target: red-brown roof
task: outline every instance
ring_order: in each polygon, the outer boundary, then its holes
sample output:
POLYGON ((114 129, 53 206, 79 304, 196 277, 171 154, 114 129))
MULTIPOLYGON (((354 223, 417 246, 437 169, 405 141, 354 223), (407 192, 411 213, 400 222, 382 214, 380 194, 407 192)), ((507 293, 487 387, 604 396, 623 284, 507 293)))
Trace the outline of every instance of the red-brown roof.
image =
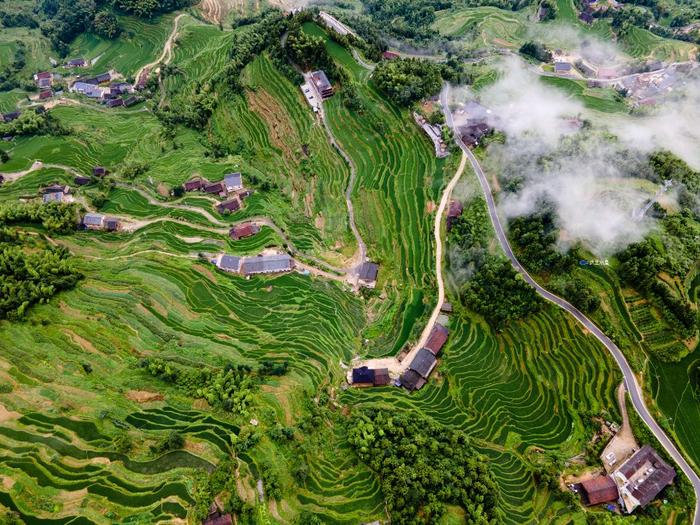
POLYGON ((615 483, 610 476, 598 476, 598 477, 583 481, 581 484, 585 497, 586 496, 588 505, 595 505, 614 501, 618 499, 618 489, 615 483))
POLYGON ((230 514, 223 514, 225 515, 210 517, 203 521, 203 525, 232 525, 233 522, 230 514))
POLYGON ((200 189, 203 185, 203 181, 200 179, 195 179, 187 181, 183 184, 185 191, 192 191, 200 189))
POLYGON ((431 332, 427 342, 424 347, 431 351, 435 355, 437 356, 446 342, 448 338, 448 329, 440 324, 436 323, 431 332))
POLYGON ((52 77, 52 73, 48 72, 40 72, 36 74, 37 79, 45 79, 50 78, 52 77))
POLYGON ((452 200, 449 204, 448 217, 456 217, 460 216, 463 210, 463 208, 462 204, 458 201, 452 200))
POLYGON ((399 58, 399 54, 395 52, 390 51, 386 51, 382 53, 382 58, 388 60, 392 60, 398 58, 399 58))
POLYGON ((230 232, 231 237, 236 240, 254 235, 259 232, 259 227, 255 224, 250 222, 248 223, 241 224, 232 228, 230 232))

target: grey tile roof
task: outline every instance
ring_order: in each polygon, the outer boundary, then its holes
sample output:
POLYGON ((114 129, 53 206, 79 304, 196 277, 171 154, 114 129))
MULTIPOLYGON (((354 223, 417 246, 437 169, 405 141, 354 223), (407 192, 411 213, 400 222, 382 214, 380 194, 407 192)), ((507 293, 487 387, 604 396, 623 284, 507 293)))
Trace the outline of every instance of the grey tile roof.
POLYGON ((375 281, 377 278, 379 266, 376 263, 366 262, 361 265, 359 272, 359 279, 366 281, 375 281))
POLYGON ((243 274, 247 275, 263 273, 269 273, 282 272, 291 270, 293 266, 293 262, 290 256, 286 254, 282 254, 278 255, 274 255, 253 257, 245 258, 241 265, 241 270, 243 274))
POLYGON ((418 352, 409 366, 410 369, 415 371, 423 377, 427 378, 436 364, 436 359, 435 355, 425 348, 421 348, 418 352))
POLYGON ((230 173, 225 175, 224 180, 225 185, 229 188, 236 188, 242 186, 242 177, 241 173, 230 173))
POLYGON ((87 225, 96 226, 101 226, 103 219, 103 215, 92 213, 87 213, 83 218, 83 224, 87 225))
POLYGON ((240 267, 240 263, 241 259, 238 257, 230 255, 223 255, 220 260, 219 264, 219 268, 232 271, 238 271, 240 267))

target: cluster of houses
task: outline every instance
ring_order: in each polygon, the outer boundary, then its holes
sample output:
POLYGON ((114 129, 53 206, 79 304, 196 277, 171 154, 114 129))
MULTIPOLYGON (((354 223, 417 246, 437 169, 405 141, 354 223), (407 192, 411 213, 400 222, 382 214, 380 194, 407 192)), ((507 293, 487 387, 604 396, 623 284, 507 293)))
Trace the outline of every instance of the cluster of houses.
POLYGON ((306 75, 306 81, 300 87, 304 96, 314 112, 319 112, 322 101, 334 96, 334 89, 327 76, 324 71, 318 70, 306 75))
POLYGON ((62 203, 69 203, 73 201, 70 185, 52 184, 41 190, 43 203, 57 202, 62 203))
POLYGON ((217 205, 217 210, 221 213, 232 213, 239 210, 242 206, 244 199, 251 195, 251 191, 244 188, 241 172, 233 172, 225 175, 223 181, 211 182, 201 177, 195 177, 185 182, 182 187, 185 192, 190 192, 199 191, 208 194, 217 196, 226 199, 217 205))
POLYGON ((119 219, 111 217, 107 217, 103 215, 95 213, 88 213, 83 216, 81 223, 81 226, 86 229, 95 230, 103 230, 111 232, 118 231, 120 227, 120 223, 119 219))
POLYGON ((437 158, 443 158, 449 155, 448 147, 443 138, 442 131, 443 126, 429 123, 423 116, 416 112, 413 112, 413 117, 415 121, 423 130, 434 144, 435 154, 437 158))
POLYGON ((464 144, 468 147, 472 148, 478 146, 481 142, 483 138, 492 133, 494 129, 492 125, 494 118, 490 110, 475 101, 471 101, 464 104, 460 104, 454 114, 457 132, 464 144))
POLYGON ((446 327, 436 322, 433 328, 424 347, 419 350, 409 365, 407 370, 401 375, 398 382, 398 386, 402 386, 410 391, 417 390, 423 387, 427 381, 431 373, 437 364, 437 359, 448 338, 449 332, 446 327))
POLYGON ((644 445, 625 461, 606 475, 601 475, 581 482, 579 487, 583 502, 587 505, 597 505, 617 502, 626 513, 631 513, 638 508, 643 508, 656 499, 664 488, 672 484, 675 477, 675 470, 659 456, 656 450, 648 445, 644 445))
POLYGON ((141 100, 134 94, 134 89, 129 83, 118 81, 113 81, 113 75, 110 71, 101 74, 86 78, 80 78, 71 85, 70 91, 87 97, 103 103, 108 107, 132 106, 141 100))
POLYGON ((249 257, 240 257, 232 255, 222 254, 210 261, 217 266, 220 270, 248 277, 253 275, 264 274, 272 274, 289 272, 293 270, 295 266, 294 260, 288 254, 282 253, 272 253, 249 257))

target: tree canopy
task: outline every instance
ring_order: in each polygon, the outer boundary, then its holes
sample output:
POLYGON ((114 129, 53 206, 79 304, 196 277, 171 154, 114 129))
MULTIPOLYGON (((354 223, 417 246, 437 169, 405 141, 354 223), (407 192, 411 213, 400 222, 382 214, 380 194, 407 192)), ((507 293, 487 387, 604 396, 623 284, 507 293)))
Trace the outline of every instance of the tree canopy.
POLYGON ((431 419, 416 414, 408 415, 376 410, 364 410, 351 418, 348 424, 348 440, 359 457, 379 476, 386 503, 392 522, 406 524, 429 524, 438 523, 448 504, 461 506, 466 514, 466 523, 483 525, 501 523, 501 513, 498 507, 498 489, 486 459, 471 447, 468 436, 463 432, 440 425, 431 419))
POLYGON ((442 82, 440 67, 427 60, 412 59, 399 59, 381 62, 375 70, 373 77, 374 81, 380 90, 384 92, 389 99, 402 106, 407 106, 421 99, 439 92, 442 82))

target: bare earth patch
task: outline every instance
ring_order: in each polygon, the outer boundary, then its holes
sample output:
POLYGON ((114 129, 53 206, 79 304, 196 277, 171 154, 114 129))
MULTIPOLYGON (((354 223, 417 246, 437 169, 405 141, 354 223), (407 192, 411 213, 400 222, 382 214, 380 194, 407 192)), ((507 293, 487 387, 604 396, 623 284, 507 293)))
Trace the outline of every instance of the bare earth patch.
POLYGON ((77 334, 71 330, 67 329, 63 329, 63 333, 75 344, 85 350, 91 353, 98 353, 97 349, 94 346, 91 342, 85 339, 77 334))
POLYGON ((16 419, 21 418, 21 414, 17 412, 7 410, 4 406, 0 404, 0 423, 2 423, 16 419))
POLYGON ((140 390, 130 390, 124 395, 130 400, 139 403, 146 403, 156 401, 160 401, 164 399, 163 394, 159 393, 140 390))
POLYGON ((2 479, 2 485, 5 491, 6 492, 7 492, 12 489, 15 483, 14 479, 8 476, 0 476, 0 479, 2 479))
POLYGON ((199 264, 195 264, 191 267, 200 273, 208 278, 212 283, 217 284, 217 280, 215 274, 209 269, 199 264))

